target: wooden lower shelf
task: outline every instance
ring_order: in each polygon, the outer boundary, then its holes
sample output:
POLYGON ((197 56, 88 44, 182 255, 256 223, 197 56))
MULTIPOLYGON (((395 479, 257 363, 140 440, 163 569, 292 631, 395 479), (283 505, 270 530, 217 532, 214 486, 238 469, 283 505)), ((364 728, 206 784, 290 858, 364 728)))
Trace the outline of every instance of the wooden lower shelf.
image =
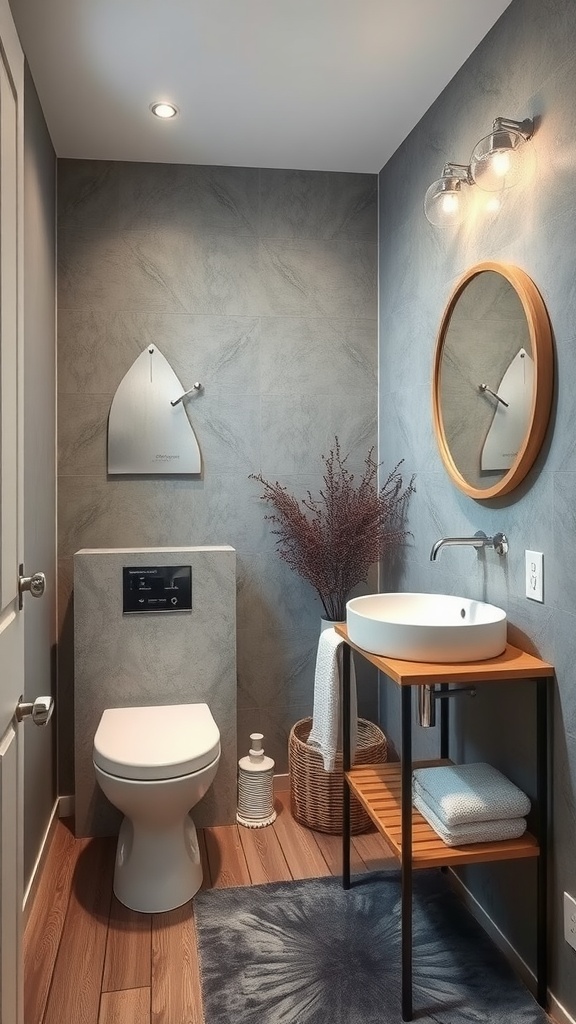
MULTIPOLYGON (((538 857, 539 847, 535 837, 528 833, 517 839, 465 845, 458 847, 447 846, 414 807, 412 813, 412 865, 414 869, 513 859, 538 857)), ((351 790, 361 803, 397 857, 401 859, 402 854, 401 831, 401 776, 399 763, 357 766, 346 774, 351 790)))

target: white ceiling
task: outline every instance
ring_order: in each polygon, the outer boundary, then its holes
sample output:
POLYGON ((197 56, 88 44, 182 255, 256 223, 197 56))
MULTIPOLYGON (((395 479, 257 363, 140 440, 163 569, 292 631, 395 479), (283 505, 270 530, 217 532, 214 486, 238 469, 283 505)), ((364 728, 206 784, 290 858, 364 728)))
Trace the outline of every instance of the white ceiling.
POLYGON ((11 0, 11 5, 58 157, 63 157, 378 172, 511 1, 508 0, 154 0, 11 0), (150 115, 149 104, 158 99, 170 100, 180 108, 179 118, 164 123, 150 115))

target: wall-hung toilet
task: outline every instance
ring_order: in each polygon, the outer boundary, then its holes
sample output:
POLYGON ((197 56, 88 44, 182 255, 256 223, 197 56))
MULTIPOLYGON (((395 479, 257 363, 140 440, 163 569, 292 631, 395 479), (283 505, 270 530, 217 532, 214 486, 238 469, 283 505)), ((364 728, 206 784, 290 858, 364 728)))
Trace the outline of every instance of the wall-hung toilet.
POLYGON ((119 901, 133 910, 150 913, 170 910, 188 901, 198 890, 202 881, 202 869, 195 826, 189 812, 206 793, 216 774, 220 757, 220 733, 207 704, 198 703, 151 707, 112 708, 104 710, 94 738, 93 759, 97 781, 109 801, 124 814, 118 839, 114 878, 114 891, 119 901))

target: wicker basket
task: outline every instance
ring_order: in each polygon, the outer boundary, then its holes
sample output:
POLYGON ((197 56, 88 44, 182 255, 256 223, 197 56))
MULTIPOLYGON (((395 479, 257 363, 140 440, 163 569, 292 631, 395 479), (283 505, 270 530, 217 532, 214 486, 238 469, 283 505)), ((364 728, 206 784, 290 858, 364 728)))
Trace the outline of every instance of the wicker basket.
MULTIPOLYGON (((289 760, 291 811, 295 820, 308 828, 332 834, 342 834, 343 804, 343 779, 342 752, 337 752, 334 772, 329 773, 324 770, 321 754, 306 743, 312 726, 312 718, 306 718, 295 723, 289 735, 289 760)), ((387 741, 380 728, 367 720, 359 718, 357 748, 354 764, 381 763, 387 761, 387 741)), ((351 833, 357 834, 367 831, 372 825, 371 819, 353 795, 351 801, 351 833)))

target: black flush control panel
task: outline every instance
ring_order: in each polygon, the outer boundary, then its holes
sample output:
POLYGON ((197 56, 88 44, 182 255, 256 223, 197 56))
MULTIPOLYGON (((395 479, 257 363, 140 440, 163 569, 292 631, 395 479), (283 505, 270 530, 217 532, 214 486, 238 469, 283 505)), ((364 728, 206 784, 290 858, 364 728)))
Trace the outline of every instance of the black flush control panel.
POLYGON ((191 566, 154 566, 150 567, 123 567, 123 613, 189 611, 192 607, 192 591, 191 566))

